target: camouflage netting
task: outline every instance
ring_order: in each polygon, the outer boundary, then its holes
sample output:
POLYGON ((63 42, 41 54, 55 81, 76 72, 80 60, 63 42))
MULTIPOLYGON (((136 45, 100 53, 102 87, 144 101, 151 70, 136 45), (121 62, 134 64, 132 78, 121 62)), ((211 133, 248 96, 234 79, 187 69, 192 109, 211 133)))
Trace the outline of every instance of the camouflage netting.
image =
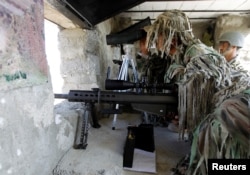
MULTIPOLYGON (((173 11, 166 12, 158 16, 155 22, 150 26, 145 27, 145 29, 147 33, 147 37, 146 44, 147 48, 155 48, 152 53, 158 53, 158 51, 155 47, 157 44, 159 35, 161 35, 163 39, 164 46, 161 51, 160 49, 161 55, 162 57, 165 52, 168 56, 169 54, 172 39, 175 38, 179 38, 183 44, 184 45, 189 45, 195 42, 196 42, 192 32, 191 26, 189 20, 185 14, 177 10, 173 10, 173 11)), ((183 54, 184 50, 184 47, 180 47, 183 45, 179 45, 178 50, 175 56, 178 60, 178 54, 183 54)))
POLYGON ((186 174, 207 174, 207 162, 208 158, 249 158, 250 154, 249 143, 250 145, 250 132, 249 128, 250 124, 250 95, 242 93, 241 92, 249 87, 249 79, 246 74, 238 75, 238 82, 233 77, 232 79, 233 71, 230 66, 225 63, 220 64, 213 59, 219 59, 215 55, 211 54, 197 57, 191 59, 186 68, 186 73, 184 76, 183 83, 180 83, 180 87, 179 91, 180 97, 180 116, 181 122, 180 129, 188 128, 193 134, 192 146, 189 165, 189 168, 186 174), (204 62, 210 60, 211 62, 204 65, 204 62), (234 97, 236 99, 231 99, 230 97, 234 97))
POLYGON ((160 15, 152 25, 145 28, 147 32, 147 44, 148 48, 156 46, 158 41, 158 37, 160 34, 163 38, 164 47, 160 50, 154 52, 156 53, 169 56, 173 59, 172 63, 165 74, 164 81, 168 83, 175 80, 179 87, 179 102, 178 109, 180 136, 182 138, 186 129, 193 134, 191 155, 189 161, 189 169, 184 174, 207 174, 207 162, 208 158, 249 158, 250 154, 249 144, 250 138, 250 94, 248 90, 250 87, 250 77, 248 73, 244 71, 238 66, 226 62, 225 58, 221 56, 218 52, 211 48, 206 46, 196 39, 192 33, 191 26, 187 17, 183 12, 176 10, 168 11, 160 15), (177 39, 182 41, 176 45, 177 49, 175 55, 170 56, 169 54, 172 39, 177 39), (229 102, 224 100, 237 95, 241 96, 229 102), (237 109, 232 111, 231 108, 237 109))

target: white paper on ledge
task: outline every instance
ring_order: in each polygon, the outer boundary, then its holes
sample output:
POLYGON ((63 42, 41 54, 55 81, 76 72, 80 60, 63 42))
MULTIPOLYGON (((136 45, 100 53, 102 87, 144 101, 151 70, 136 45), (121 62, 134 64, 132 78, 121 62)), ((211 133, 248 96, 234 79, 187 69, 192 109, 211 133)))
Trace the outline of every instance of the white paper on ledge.
POLYGON ((154 152, 150 152, 135 148, 134 150, 134 154, 132 168, 126 167, 122 167, 126 170, 142 172, 152 173, 156 173, 156 154, 154 150, 154 152))

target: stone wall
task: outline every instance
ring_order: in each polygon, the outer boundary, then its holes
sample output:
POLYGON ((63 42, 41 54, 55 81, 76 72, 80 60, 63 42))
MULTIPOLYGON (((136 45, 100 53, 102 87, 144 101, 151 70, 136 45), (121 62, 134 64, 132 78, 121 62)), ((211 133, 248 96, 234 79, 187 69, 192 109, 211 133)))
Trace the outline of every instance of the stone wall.
POLYGON ((82 89, 89 90, 92 88, 97 88, 104 89, 104 83, 107 76, 107 71, 109 66, 111 69, 110 78, 117 78, 119 66, 113 63, 113 60, 121 60, 122 51, 120 46, 113 46, 107 45, 106 40, 106 35, 110 34, 114 29, 117 25, 117 20, 113 19, 109 19, 97 25, 94 30, 84 30, 79 28, 71 29, 62 29, 59 33, 59 48, 61 55, 61 74, 64 81, 63 92, 67 92, 71 89, 82 89))
POLYGON ((44 31, 43 0, 5 0, 0 2, 0 55, 1 59, 0 64, 0 135, 0 174, 39 175, 50 175, 62 156, 72 145, 74 137, 73 132, 74 124, 68 121, 60 122, 64 120, 57 115, 57 120, 54 119, 53 110, 53 95, 50 77, 44 48, 44 31))

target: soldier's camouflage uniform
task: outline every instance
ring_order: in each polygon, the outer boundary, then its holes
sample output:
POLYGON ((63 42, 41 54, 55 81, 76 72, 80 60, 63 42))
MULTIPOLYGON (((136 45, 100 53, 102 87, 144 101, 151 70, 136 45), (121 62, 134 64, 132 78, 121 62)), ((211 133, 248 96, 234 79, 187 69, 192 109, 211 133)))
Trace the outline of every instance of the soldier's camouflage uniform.
POLYGON ((157 42, 157 34, 161 33, 165 38, 164 42, 165 50, 160 50, 168 56, 170 43, 174 37, 178 38, 182 41, 178 46, 177 52, 173 57, 173 61, 165 73, 164 80, 166 83, 170 82, 174 79, 178 85, 179 102, 178 107, 180 137, 182 138, 184 134, 184 130, 188 130, 192 135, 192 144, 190 154, 184 160, 187 164, 186 170, 183 166, 183 162, 177 165, 176 174, 207 174, 207 162, 209 158, 250 158, 250 78, 249 73, 243 70, 235 61, 228 63, 225 58, 212 48, 205 45, 193 37, 189 22, 185 14, 177 10, 173 10, 164 13, 158 17, 152 26, 145 28, 147 32, 148 36, 147 42, 149 47, 157 42))
POLYGON ((188 129, 192 131, 192 140, 191 153, 188 162, 188 170, 183 174, 207 174, 208 166, 207 162, 209 158, 250 158, 250 80, 249 75, 236 61, 229 63, 225 62, 215 51, 211 50, 210 53, 196 54, 197 48, 207 50, 205 46, 200 45, 193 47, 192 55, 193 55, 186 67, 184 78, 181 81, 179 86, 180 104, 179 102, 181 124, 180 129, 188 129))

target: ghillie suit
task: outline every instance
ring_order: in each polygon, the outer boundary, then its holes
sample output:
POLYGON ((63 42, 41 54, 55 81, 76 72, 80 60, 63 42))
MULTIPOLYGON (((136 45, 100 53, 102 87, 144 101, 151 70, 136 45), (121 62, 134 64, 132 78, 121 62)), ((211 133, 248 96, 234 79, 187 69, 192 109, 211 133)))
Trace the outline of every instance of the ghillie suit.
MULTIPOLYGON (((169 56, 171 44, 173 39, 178 40, 175 54, 171 56, 174 61, 168 69, 165 75, 165 82, 171 82, 174 78, 178 85, 179 101, 178 108, 179 122, 180 138, 182 138, 186 129, 192 134, 192 147, 187 168, 182 174, 207 174, 207 164, 208 158, 249 158, 250 152, 249 146, 250 134, 249 130, 250 124, 250 114, 249 110, 250 104, 250 94, 247 90, 250 86, 249 76, 241 71, 237 72, 217 51, 205 45, 195 38, 192 32, 189 20, 185 14, 177 10, 168 11, 160 15, 153 24, 145 29, 147 32, 147 40, 148 48, 157 44, 157 38, 160 34, 163 38, 164 47, 159 51, 169 56), (225 106, 226 100, 237 95, 241 96, 237 106, 232 105, 238 109, 233 112, 230 111, 231 109, 228 104, 232 104, 232 101, 225 106), (235 111, 242 111, 240 115, 235 111)), ((180 172, 177 167, 176 174, 180 172)))
POLYGON ((190 55, 190 61, 185 68, 185 73, 179 83, 179 105, 180 131, 187 129, 192 132, 192 144, 189 165, 186 174, 201 174, 205 175, 207 172, 207 162, 209 158, 249 158, 250 154, 249 144, 250 139, 249 138, 250 133, 249 129, 250 125, 250 112, 249 108, 250 104, 250 94, 240 93, 248 88, 249 88, 250 79, 242 75, 242 77, 238 77, 236 82, 235 71, 232 70, 230 65, 221 58, 216 52, 212 50, 208 53, 201 54, 200 49, 204 51, 208 51, 203 44, 196 44, 187 49, 185 56, 190 55))
MULTIPOLYGON (((139 63, 139 65, 137 60, 137 65, 141 66, 140 69, 141 76, 140 79, 144 82, 150 84, 163 84, 164 82, 164 76, 167 69, 168 69, 172 62, 171 58, 166 57, 162 57, 154 53, 155 54, 148 54, 148 56, 145 60, 145 58, 140 58, 139 63)), ((170 111, 164 116, 160 116, 155 114, 149 114, 143 113, 142 116, 143 118, 142 122, 150 123, 154 125, 155 126, 167 126, 170 121, 174 119, 177 114, 177 108, 170 111)), ((149 89, 145 89, 148 93, 152 93, 153 94, 157 92, 166 92, 166 89, 150 88, 149 89)))
POLYGON ((143 76, 147 77, 147 80, 149 84, 153 84, 160 83, 158 84, 164 83, 164 76, 167 69, 170 65, 171 63, 171 59, 163 58, 156 54, 153 54, 148 57, 148 58, 143 60, 143 62, 141 70, 143 76))

